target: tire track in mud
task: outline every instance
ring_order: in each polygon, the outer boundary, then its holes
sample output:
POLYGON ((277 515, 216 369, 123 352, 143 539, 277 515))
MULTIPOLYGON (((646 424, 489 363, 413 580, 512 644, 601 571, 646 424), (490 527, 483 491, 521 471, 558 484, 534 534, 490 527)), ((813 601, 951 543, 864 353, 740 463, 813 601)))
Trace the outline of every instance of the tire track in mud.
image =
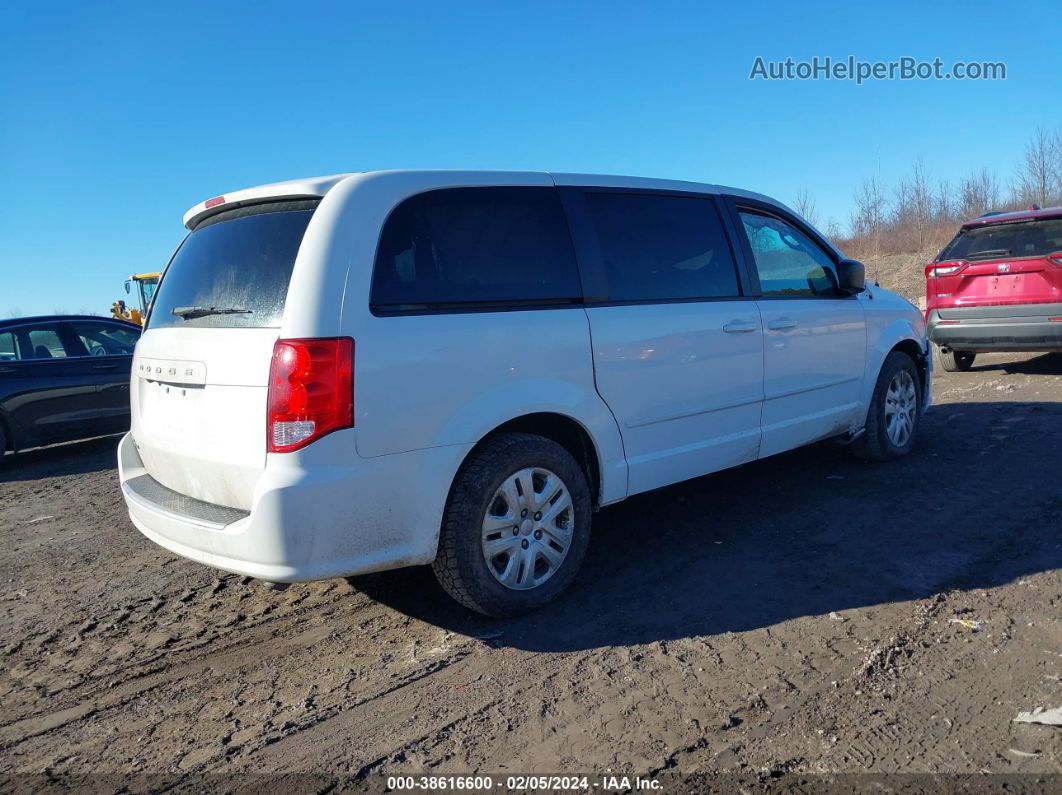
MULTIPOLYGON (((284 632, 287 625, 293 625, 315 612, 336 605, 347 595, 337 593, 325 601, 317 600, 304 605, 299 601, 291 605, 296 611, 280 615, 270 612, 257 620, 248 620, 240 612, 233 612, 234 621, 225 626, 216 626, 212 633, 186 638, 159 650, 144 648, 148 653, 144 656, 124 661, 120 681, 123 686, 133 680, 154 674, 159 670, 175 667, 173 677, 183 676, 185 671, 203 658, 202 651, 225 654, 234 648, 249 647, 284 632)), ((72 688, 59 688, 48 691, 49 701, 92 698, 101 691, 105 692, 116 685, 115 670, 91 671, 72 688), (110 684, 100 684, 103 679, 112 679, 110 684)), ((79 622, 75 621, 51 631, 32 649, 19 649, 26 652, 41 653, 51 642, 73 635, 86 636, 91 630, 80 632, 75 628, 79 622)), ((150 614, 157 614, 162 606, 175 603, 187 604, 188 600, 160 595, 141 600, 137 607, 147 606, 150 614)), ((140 636, 145 636, 160 630, 159 624, 154 623, 136 628, 140 636)), ((173 625, 188 621, 193 616, 179 615, 172 618, 173 625)), ((196 590, 218 592, 216 585, 200 587, 196 590)), ((361 607, 373 607, 370 601, 361 599, 361 607)), ((209 614, 214 612, 209 604, 201 606, 209 614)), ((128 608, 120 607, 115 611, 128 612, 128 608)), ((0 730, 12 722, 4 721, 0 730)), ((163 623, 161 630, 165 631, 167 625, 163 623)))
MULTIPOLYGON (((357 705, 275 743, 249 750, 248 769, 269 769, 277 765, 296 770, 333 769, 347 775, 364 776, 389 762, 406 763, 419 758, 430 765, 434 750, 445 745, 448 760, 462 770, 497 773, 501 770, 555 769, 620 763, 619 757, 601 759, 601 750, 617 743, 637 725, 643 726, 649 739, 629 749, 626 760, 639 756, 644 769, 667 769, 679 757, 724 750, 718 742, 709 742, 710 731, 734 719, 731 712, 745 715, 737 724, 756 724, 781 733, 785 723, 764 703, 761 693, 771 688, 787 693, 793 707, 821 698, 818 690, 801 690, 780 675, 780 667, 762 684, 746 686, 749 697, 734 709, 714 706, 712 688, 702 690, 695 671, 704 672, 702 652, 694 642, 675 642, 639 649, 622 661, 614 652, 602 652, 609 658, 602 666, 599 653, 523 654, 507 649, 478 650, 430 677, 417 678, 363 708, 357 705), (658 682, 646 693, 623 684, 647 679, 658 682), (668 719, 683 714, 707 715, 708 721, 668 719), (468 697, 455 700, 448 695, 462 689, 468 697), (466 750, 456 761, 453 746, 466 750), (483 687, 467 689, 475 681, 483 687), (611 673, 602 678, 602 667, 611 673)), ((758 657, 758 653, 736 635, 731 641, 739 657, 758 657)))
MULTIPOLYGON (((278 655, 300 647, 307 648, 332 633, 328 625, 320 625, 296 634, 272 638, 274 643, 262 642, 257 638, 244 639, 227 647, 215 648, 208 661, 203 654, 186 661, 167 662, 165 666, 150 667, 135 672, 122 684, 88 693, 75 704, 47 713, 17 720, 0 726, 0 748, 61 727, 66 724, 106 710, 117 708, 153 689, 186 678, 205 669, 213 675, 231 673, 249 665, 247 652, 252 649, 256 651, 269 650, 278 655)), ((294 624, 299 616, 295 616, 287 621, 278 623, 294 624)), ((205 643, 188 651, 195 653, 205 643)), ((267 624, 262 629, 273 629, 273 625, 267 624)), ((150 666, 157 662, 153 660, 145 665, 150 666)))

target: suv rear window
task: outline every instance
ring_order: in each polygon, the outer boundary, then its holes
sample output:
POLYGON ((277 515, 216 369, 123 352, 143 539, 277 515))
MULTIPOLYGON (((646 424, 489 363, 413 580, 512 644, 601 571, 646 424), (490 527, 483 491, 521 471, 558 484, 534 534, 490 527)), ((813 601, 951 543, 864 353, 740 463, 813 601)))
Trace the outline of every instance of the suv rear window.
POLYGON ((436 190, 413 196, 394 209, 384 225, 375 261, 370 302, 373 311, 380 313, 409 311, 486 308, 498 306, 568 304, 581 301, 581 289, 569 231, 556 189, 543 187, 484 187, 436 190))
POLYGON ((280 325, 294 262, 307 227, 319 199, 267 203, 225 211, 204 220, 185 239, 166 269, 155 296, 146 327, 275 327, 280 325))
POLYGON ((1062 217, 1011 223, 990 224, 964 229, 942 250, 936 261, 959 259, 973 260, 1012 257, 1028 257, 1043 256, 1062 250, 1062 217))

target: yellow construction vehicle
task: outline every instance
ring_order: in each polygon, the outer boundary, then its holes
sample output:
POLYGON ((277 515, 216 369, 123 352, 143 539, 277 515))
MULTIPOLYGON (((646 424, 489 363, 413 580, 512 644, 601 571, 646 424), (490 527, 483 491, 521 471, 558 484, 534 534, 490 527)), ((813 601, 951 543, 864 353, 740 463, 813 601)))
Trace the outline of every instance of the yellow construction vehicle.
POLYGON ((114 317, 142 325, 148 307, 156 289, 161 274, 157 272, 134 274, 125 282, 125 292, 131 295, 135 284, 139 306, 128 307, 125 300, 118 300, 112 304, 111 312, 114 317))

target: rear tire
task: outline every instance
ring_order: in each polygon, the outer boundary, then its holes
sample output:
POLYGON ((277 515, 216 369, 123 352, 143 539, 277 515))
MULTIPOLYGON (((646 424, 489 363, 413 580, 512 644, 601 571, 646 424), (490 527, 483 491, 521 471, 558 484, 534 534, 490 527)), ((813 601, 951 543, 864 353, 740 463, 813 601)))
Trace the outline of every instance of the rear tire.
POLYGON ((888 355, 879 374, 869 408, 864 434, 853 443, 851 449, 853 453, 868 460, 884 462, 906 455, 913 447, 921 417, 923 399, 921 383, 915 362, 905 353, 894 351, 888 355))
POLYGON ((977 355, 973 352, 965 351, 957 351, 937 345, 934 346, 936 361, 939 367, 945 371, 950 372, 968 371, 971 367, 977 355))
POLYGON ((586 476, 574 458, 562 446, 544 437, 525 433, 502 433, 484 442, 463 465, 455 478, 443 517, 437 556, 432 565, 437 579, 450 596, 469 609, 493 617, 512 617, 536 610, 559 596, 573 581, 584 559, 590 535, 592 505, 586 476), (530 491, 521 484, 532 482, 530 491))

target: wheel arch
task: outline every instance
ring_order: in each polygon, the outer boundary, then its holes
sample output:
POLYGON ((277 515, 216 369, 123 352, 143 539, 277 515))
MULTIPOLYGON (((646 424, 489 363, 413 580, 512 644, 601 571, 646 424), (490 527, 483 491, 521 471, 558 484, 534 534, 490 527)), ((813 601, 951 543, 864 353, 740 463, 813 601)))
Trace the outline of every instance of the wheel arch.
POLYGON ((513 432, 535 434, 551 440, 558 444, 573 456, 586 476, 590 489, 592 501, 595 507, 602 503, 603 490, 601 453, 590 431, 580 422, 569 415, 551 411, 540 411, 521 415, 503 422, 484 434, 465 456, 461 463, 461 467, 491 439, 502 433, 513 432))
POLYGON ((915 364, 923 394, 923 405, 928 408, 931 373, 928 355, 928 345, 924 333, 924 326, 921 330, 908 317, 898 317, 885 324, 868 340, 867 363, 862 391, 862 403, 868 411, 878 377, 888 356, 894 352, 901 352, 910 357, 915 364))
POLYGON ((914 363, 918 374, 920 388, 923 392, 927 389, 929 363, 927 354, 914 339, 908 338, 898 342, 890 349, 888 353, 899 352, 903 353, 910 357, 914 363))

